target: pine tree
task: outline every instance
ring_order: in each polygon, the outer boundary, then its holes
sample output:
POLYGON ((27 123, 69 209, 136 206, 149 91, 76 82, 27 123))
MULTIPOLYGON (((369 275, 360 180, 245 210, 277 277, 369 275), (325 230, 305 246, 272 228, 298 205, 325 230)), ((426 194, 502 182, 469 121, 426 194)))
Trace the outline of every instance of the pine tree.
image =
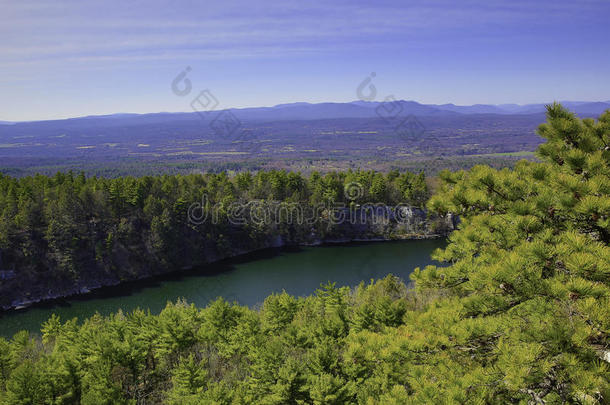
MULTIPOLYGON (((448 267, 429 267, 413 274, 419 293, 434 290, 443 295, 432 309, 421 315, 411 315, 412 321, 440 326, 421 326, 431 336, 447 336, 438 348, 453 356, 471 353, 475 356, 473 367, 494 371, 484 379, 485 385, 471 385, 469 389, 487 398, 501 398, 507 401, 568 401, 593 402, 610 399, 609 370, 606 354, 610 345, 610 250, 608 243, 610 208, 610 112, 606 112, 597 122, 587 119, 582 121, 555 103, 547 108, 548 123, 539 126, 539 134, 549 140, 538 149, 543 163, 521 161, 514 170, 495 170, 480 165, 467 172, 443 173, 443 190, 428 203, 429 209, 440 213, 455 212, 462 217, 460 229, 451 236, 449 247, 435 255, 437 259, 450 263, 448 267)), ((465 373, 459 380, 468 380, 465 373)))

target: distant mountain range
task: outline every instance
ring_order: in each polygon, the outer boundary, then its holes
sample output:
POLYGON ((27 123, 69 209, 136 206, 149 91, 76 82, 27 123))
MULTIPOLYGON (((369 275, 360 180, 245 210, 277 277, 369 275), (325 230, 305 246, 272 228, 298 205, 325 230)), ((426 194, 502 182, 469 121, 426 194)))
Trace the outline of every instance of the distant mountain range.
MULTIPOLYGON (((460 106, 452 104, 422 104, 414 101, 396 100, 397 101, 377 102, 358 101, 347 103, 302 103, 281 104, 273 107, 230 109, 240 120, 300 120, 346 118, 369 118, 389 116, 393 114, 402 115, 429 116, 446 116, 458 114, 466 115, 479 114, 501 114, 505 115, 526 114, 537 114, 545 112, 545 104, 531 104, 525 105, 509 104, 497 105, 477 104, 469 106, 460 106)), ((567 108, 581 116, 597 116, 610 108, 610 101, 602 102, 580 102, 566 101, 561 103, 567 108)))
MULTIPOLYGON (((11 123, 0 121, 0 167, 45 167, 49 170, 69 164, 78 169, 83 165, 110 166, 124 162, 165 162, 171 165, 196 162, 207 162, 214 168, 213 162, 237 162, 254 158, 273 159, 277 162, 312 162, 316 159, 332 158, 344 162, 367 162, 374 161, 393 162, 411 160, 424 156, 444 157, 451 156, 503 156, 507 154, 531 154, 542 140, 536 133, 536 127, 545 120, 543 104, 521 105, 483 105, 457 106, 453 104, 434 105, 401 100, 384 103, 359 101, 347 103, 297 103, 277 105, 273 107, 247 108, 207 112, 133 114, 125 113, 54 120, 11 123)), ((610 102, 563 102, 565 106, 582 117, 596 117, 610 107, 610 102)))
MULTIPOLYGON (((452 104, 422 104, 414 101, 399 100, 384 102, 375 102, 357 101, 349 103, 319 103, 315 104, 303 103, 283 104, 272 107, 236 109, 230 109, 239 119, 292 119, 361 118, 389 115, 393 113, 404 115, 429 116, 446 116, 452 114, 502 114, 506 115, 523 114, 536 114, 545 112, 545 104, 530 104, 526 105, 508 104, 497 105, 479 104, 467 106, 460 106, 452 104)), ((577 114, 585 116, 597 116, 606 110, 610 109, 610 101, 602 102, 582 102, 564 101, 563 105, 577 114)))
MULTIPOLYGON (((516 115, 523 114, 539 114, 545 112, 545 104, 529 104, 525 105, 509 104, 494 105, 490 104, 478 104, 466 106, 461 106, 453 104, 423 104, 413 101, 397 100, 384 102, 368 101, 357 101, 346 103, 314 103, 298 102, 286 104, 280 104, 272 107, 236 108, 229 109, 239 120, 256 121, 308 120, 346 118, 370 118, 390 116, 391 114, 425 116, 440 116, 484 114, 516 115)), ((151 123, 170 120, 189 120, 198 118, 198 114, 194 112, 180 113, 163 113, 138 114, 124 113, 73 118, 69 120, 119 120, 125 123, 151 123)), ((610 108, 610 100, 598 102, 561 101, 564 106, 582 117, 596 117, 610 108)), ((5 121, 0 121, 0 125, 10 125, 16 123, 5 121)))

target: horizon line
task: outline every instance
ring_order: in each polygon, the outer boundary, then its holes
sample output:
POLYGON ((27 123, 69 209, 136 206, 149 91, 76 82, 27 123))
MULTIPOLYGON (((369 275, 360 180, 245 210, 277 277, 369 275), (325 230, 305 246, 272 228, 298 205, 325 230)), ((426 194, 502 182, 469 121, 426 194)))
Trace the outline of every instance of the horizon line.
MULTIPOLYGON (((316 102, 298 101, 271 105, 255 106, 229 107, 216 110, 211 110, 208 112, 217 111, 257 109, 287 107, 297 105, 344 104, 380 104, 386 102, 409 102, 416 103, 423 106, 437 107, 448 106, 463 107, 486 106, 491 106, 495 107, 508 106, 526 107, 531 106, 548 105, 555 102, 560 103, 580 103, 584 104, 593 103, 610 103, 610 99, 606 100, 556 100, 544 102, 528 103, 523 104, 515 103, 486 103, 464 104, 457 104, 449 102, 441 104, 427 103, 422 103, 414 100, 400 99, 396 99, 391 101, 367 101, 363 100, 343 101, 326 101, 316 102)), ((109 117, 123 115, 143 115, 166 114, 186 114, 197 113, 197 111, 155 111, 151 112, 124 112, 104 113, 72 116, 53 118, 47 118, 27 120, 14 120, 0 119, 0 123, 7 124, 14 124, 38 122, 89 118, 104 117, 109 117)), ((514 115, 520 115, 518 112, 514 115)))

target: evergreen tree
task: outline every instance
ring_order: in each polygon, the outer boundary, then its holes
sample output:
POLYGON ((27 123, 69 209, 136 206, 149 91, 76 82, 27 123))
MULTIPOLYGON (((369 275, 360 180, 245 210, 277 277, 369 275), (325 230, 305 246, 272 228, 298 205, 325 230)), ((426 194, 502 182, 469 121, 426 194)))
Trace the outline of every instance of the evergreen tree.
MULTIPOLYGON (((610 396, 610 111, 596 120, 581 120, 558 105, 548 106, 548 122, 538 130, 548 141, 539 148, 540 162, 521 162, 512 170, 477 166, 467 171, 443 173, 439 193, 428 202, 429 212, 459 214, 460 228, 451 234, 447 247, 434 255, 443 265, 413 271, 414 290, 392 276, 351 289, 328 283, 309 297, 293 297, 285 293, 270 295, 259 310, 232 304, 220 298, 201 310, 182 301, 168 304, 158 316, 141 310, 62 322, 56 315, 42 325, 42 338, 21 331, 9 340, 0 338, 0 404, 126 404, 130 403, 217 404, 290 404, 555 403, 606 404, 610 396)), ((76 177, 69 173, 18 180, 0 175, 0 247, 3 261, 16 262, 25 239, 40 249, 48 242, 52 259, 70 255, 74 264, 82 251, 95 251, 95 242, 109 240, 107 250, 135 249, 133 226, 145 222, 144 235, 160 254, 174 248, 178 234, 218 241, 227 227, 188 228, 178 217, 186 201, 204 189, 216 203, 229 195, 241 198, 303 198, 311 203, 327 200, 342 201, 343 186, 358 181, 371 196, 384 189, 388 200, 405 193, 427 193, 423 175, 353 171, 306 178, 282 172, 245 175, 168 176, 155 178, 112 180, 76 177)))

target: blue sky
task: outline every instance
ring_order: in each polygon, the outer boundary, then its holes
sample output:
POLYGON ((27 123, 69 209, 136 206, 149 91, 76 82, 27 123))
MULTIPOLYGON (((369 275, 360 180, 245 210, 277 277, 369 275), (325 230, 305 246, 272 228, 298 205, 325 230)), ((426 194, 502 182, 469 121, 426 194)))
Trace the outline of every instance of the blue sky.
POLYGON ((489 1, 478 0, 404 1, 206 1, 108 0, 104 1, 0 0, 0 120, 31 120, 126 112, 190 111, 190 101, 200 90, 209 89, 224 107, 265 106, 291 102, 355 101, 357 87, 372 71, 376 74, 373 80, 380 100, 387 96, 427 103, 532 103, 559 100, 610 100, 610 2, 606 0, 556 1, 489 1), (188 66, 193 92, 181 98, 171 91, 171 81, 188 66))

